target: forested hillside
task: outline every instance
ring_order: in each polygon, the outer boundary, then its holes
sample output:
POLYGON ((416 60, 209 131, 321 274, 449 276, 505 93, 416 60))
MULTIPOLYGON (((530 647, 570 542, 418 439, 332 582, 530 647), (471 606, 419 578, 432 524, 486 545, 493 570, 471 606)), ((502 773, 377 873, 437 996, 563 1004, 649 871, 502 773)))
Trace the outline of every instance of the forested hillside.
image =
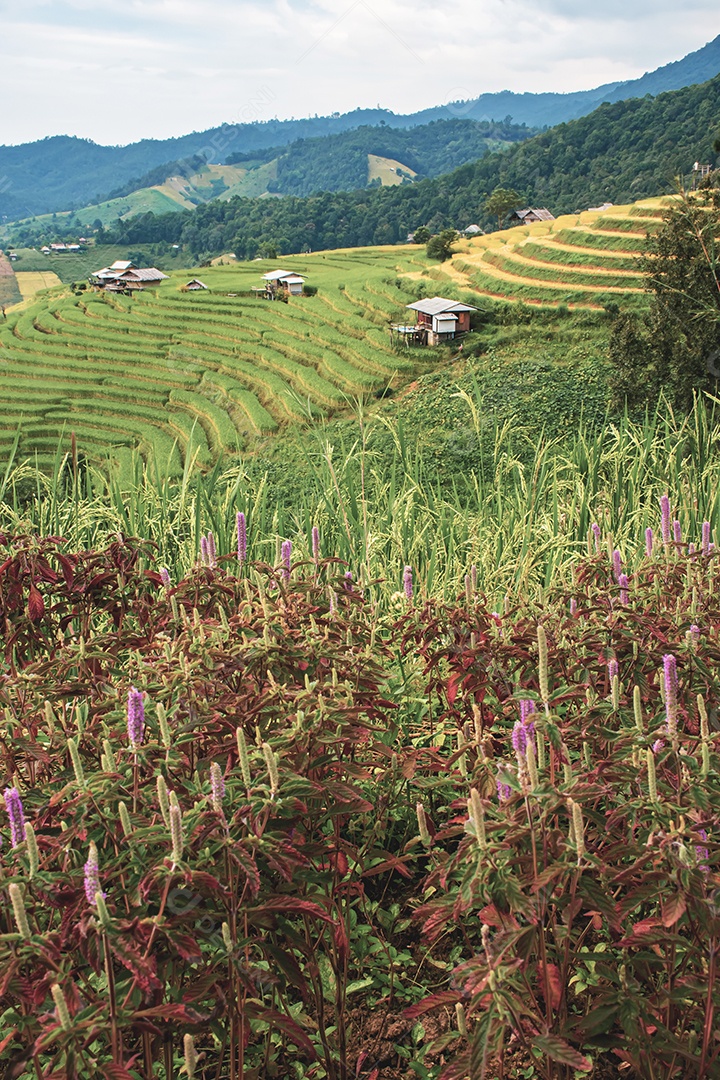
MULTIPOLYGON (((269 191, 281 194, 305 196, 318 192, 360 189, 368 185, 368 155, 396 160, 420 177, 438 176, 466 163, 476 160, 489 151, 527 139, 534 132, 525 126, 502 122, 481 122, 465 119, 437 120, 411 130, 384 126, 364 126, 356 130, 329 137, 298 140, 285 149, 279 148, 264 152, 260 160, 267 161, 277 157, 277 177, 269 186, 269 191)), ((234 154, 227 159, 227 164, 242 164, 259 157, 251 154, 234 154)), ((409 173, 403 169, 404 179, 410 179, 409 173)))
POLYGON ((160 241, 185 244, 195 255, 230 250, 242 258, 253 258, 262 245, 271 245, 283 253, 405 241, 408 233, 423 224, 436 231, 447 226, 461 228, 483 219, 483 205, 489 193, 498 185, 516 188, 525 204, 547 206, 557 215, 605 202, 624 203, 672 191, 677 175, 688 172, 696 160, 716 161, 713 144, 720 132, 720 76, 703 85, 650 98, 601 106, 595 113, 539 135, 501 153, 492 154, 442 177, 389 189, 319 194, 308 199, 239 199, 208 204, 191 213, 158 217, 147 215, 122 223, 111 235, 112 242, 133 244, 160 241))
MULTIPOLYGON (((124 147, 100 146, 88 140, 61 135, 18 146, 0 146, 0 220, 13 220, 37 214, 80 208, 103 200, 112 190, 123 189, 152 170, 198 155, 213 163, 222 163, 229 155, 253 153, 286 146, 295 141, 334 135, 368 125, 412 128, 438 120, 462 119, 481 121, 506 119, 533 127, 549 126, 590 113, 602 102, 644 97, 702 82, 720 73, 720 36, 696 51, 637 79, 573 93, 515 93, 509 90, 481 95, 474 99, 437 106, 402 116, 385 109, 358 109, 348 113, 302 119, 224 123, 215 128, 165 140, 147 139, 124 147)), ((253 115, 270 115, 276 107, 272 89, 261 86, 251 104, 253 115)), ((450 169, 458 162, 447 163, 450 169)))

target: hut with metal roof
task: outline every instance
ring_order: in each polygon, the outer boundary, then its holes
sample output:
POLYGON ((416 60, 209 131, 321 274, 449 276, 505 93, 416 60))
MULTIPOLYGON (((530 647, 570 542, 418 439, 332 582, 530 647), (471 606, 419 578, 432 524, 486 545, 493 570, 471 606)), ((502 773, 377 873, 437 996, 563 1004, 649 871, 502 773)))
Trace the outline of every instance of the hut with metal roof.
POLYGON ((283 270, 275 270, 263 275, 263 279, 266 283, 266 291, 273 299, 280 289, 287 295, 302 295, 305 279, 293 271, 283 270))
POLYGON ((528 224, 540 221, 551 221, 555 220, 555 216, 546 208, 527 208, 514 211, 510 214, 508 219, 511 224, 528 224))
POLYGON ((436 345, 451 341, 459 335, 470 330, 470 316, 477 308, 441 297, 432 297, 407 305, 408 309, 416 312, 416 327, 396 328, 406 336, 412 334, 413 340, 420 344, 436 345))
POLYGON ((169 277, 155 267, 145 268, 136 268, 132 262, 125 260, 118 260, 109 267, 104 268, 90 275, 90 281, 96 287, 115 292, 129 292, 142 290, 149 285, 157 284, 169 277))

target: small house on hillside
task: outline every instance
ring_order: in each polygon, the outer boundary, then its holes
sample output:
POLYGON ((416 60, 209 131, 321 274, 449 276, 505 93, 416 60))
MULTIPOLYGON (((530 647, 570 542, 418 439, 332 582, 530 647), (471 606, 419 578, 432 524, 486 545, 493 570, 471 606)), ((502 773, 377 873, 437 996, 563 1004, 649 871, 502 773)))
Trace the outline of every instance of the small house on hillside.
POLYGON ((472 237, 477 236, 483 234, 483 230, 479 225, 475 224, 471 224, 465 228, 462 232, 464 236, 468 237, 472 237))
POLYGON ((161 280, 166 280, 168 276, 156 268, 136 268, 131 261, 118 260, 109 267, 105 268, 90 275, 90 282, 97 287, 113 292, 127 292, 140 291, 149 285, 158 284, 161 280))
POLYGON ((263 279, 266 283, 265 290, 273 299, 280 289, 287 295, 302 295, 305 279, 294 272, 285 270, 275 270, 263 275, 263 279))
POLYGON ((208 286, 197 278, 195 278, 190 281, 186 283, 184 287, 184 291, 194 291, 207 290, 208 286))
POLYGON ((525 209, 514 211, 510 214, 508 219, 511 225, 524 224, 528 224, 540 221, 551 221, 555 220, 555 216, 548 210, 544 208, 525 208, 525 209))
POLYGON ((416 312, 416 324, 412 326, 392 326, 393 331, 418 344, 436 345, 445 343, 470 330, 470 316, 477 308, 440 297, 433 297, 407 305, 408 309, 416 312))

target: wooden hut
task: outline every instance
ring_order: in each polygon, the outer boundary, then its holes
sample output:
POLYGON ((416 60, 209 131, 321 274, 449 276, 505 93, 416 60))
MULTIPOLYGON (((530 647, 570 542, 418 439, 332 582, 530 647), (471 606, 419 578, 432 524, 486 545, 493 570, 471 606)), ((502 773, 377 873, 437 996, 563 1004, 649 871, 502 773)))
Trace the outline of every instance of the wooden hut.
POLYGON ((550 211, 545 208, 525 208, 525 209, 514 211, 510 214, 508 219, 510 223, 514 225, 521 224, 528 224, 540 221, 555 221, 555 217, 550 211))
MULTIPOLYGON (((413 337, 419 344, 436 345, 453 340, 458 336, 470 330, 470 314, 478 309, 474 307, 440 297, 433 297, 407 305, 408 309, 416 312, 416 325, 413 337)), ((409 328, 403 327, 405 333, 409 328)))
POLYGON ((263 275, 263 279, 266 283, 265 290, 270 298, 275 298, 280 290, 286 295, 302 295, 305 279, 292 271, 282 270, 275 270, 263 275))

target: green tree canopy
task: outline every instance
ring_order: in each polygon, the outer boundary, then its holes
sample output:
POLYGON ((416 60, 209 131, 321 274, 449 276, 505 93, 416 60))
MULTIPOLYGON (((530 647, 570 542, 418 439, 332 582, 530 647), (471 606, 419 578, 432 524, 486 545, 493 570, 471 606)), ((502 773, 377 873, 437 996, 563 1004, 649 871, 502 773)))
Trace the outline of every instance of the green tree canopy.
POLYGON ((611 385, 616 403, 634 404, 655 399, 661 391, 679 407, 688 407, 697 391, 716 390, 720 377, 720 262, 716 239, 720 236, 720 190, 707 189, 695 194, 686 194, 665 213, 663 227, 648 239, 648 250, 642 261, 651 302, 649 314, 640 320, 626 316, 616 322, 611 336, 610 359, 613 370, 611 385))
POLYGON ((426 249, 428 257, 445 261, 451 257, 452 253, 452 246, 458 239, 458 233, 453 229, 444 229, 440 233, 433 237, 427 242, 426 249))
POLYGON ((515 189, 496 186, 488 198, 484 201, 484 211, 489 215, 497 217, 499 226, 503 223, 508 214, 522 204, 523 200, 515 189))

